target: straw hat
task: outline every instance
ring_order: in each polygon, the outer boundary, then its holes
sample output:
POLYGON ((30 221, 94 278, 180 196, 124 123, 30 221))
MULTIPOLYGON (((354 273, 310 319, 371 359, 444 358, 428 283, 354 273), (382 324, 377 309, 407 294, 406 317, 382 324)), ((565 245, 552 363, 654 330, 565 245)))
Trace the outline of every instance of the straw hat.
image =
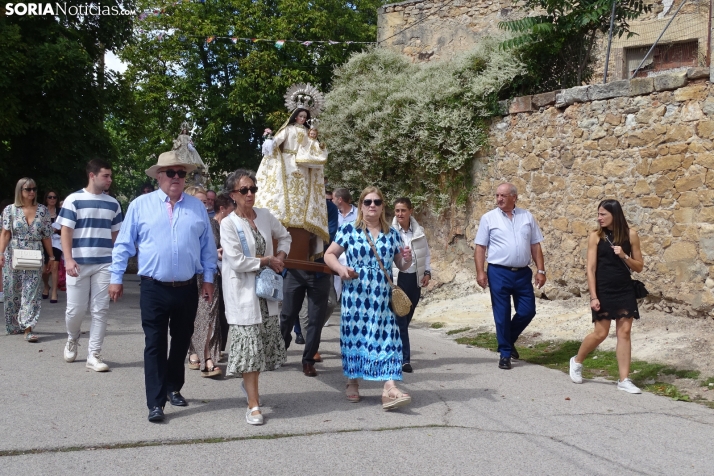
POLYGON ((172 166, 183 166, 188 173, 196 170, 197 166, 196 164, 182 162, 177 156, 176 150, 161 153, 156 164, 145 171, 148 176, 155 179, 157 178, 157 174, 159 169, 172 166))

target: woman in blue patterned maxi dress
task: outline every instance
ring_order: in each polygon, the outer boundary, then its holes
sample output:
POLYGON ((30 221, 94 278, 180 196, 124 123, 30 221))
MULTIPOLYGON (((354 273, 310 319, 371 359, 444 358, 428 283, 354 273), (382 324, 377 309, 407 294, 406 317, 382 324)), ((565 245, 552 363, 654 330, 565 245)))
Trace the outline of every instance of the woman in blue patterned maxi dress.
POLYGON ((368 187, 361 193, 357 218, 354 224, 346 223, 338 230, 335 240, 325 253, 325 263, 342 278, 343 282, 340 340, 343 370, 348 379, 346 393, 348 401, 355 403, 360 400, 357 379, 385 381, 382 397, 383 409, 390 410, 411 403, 411 397, 397 388, 394 381, 402 379, 402 344, 395 316, 390 305, 392 291, 368 240, 371 240, 385 269, 390 273, 393 260, 401 270, 408 269, 411 262, 411 249, 403 247, 399 233, 386 222, 384 197, 377 187, 368 187), (347 259, 347 266, 340 264, 337 258, 344 252, 347 259))

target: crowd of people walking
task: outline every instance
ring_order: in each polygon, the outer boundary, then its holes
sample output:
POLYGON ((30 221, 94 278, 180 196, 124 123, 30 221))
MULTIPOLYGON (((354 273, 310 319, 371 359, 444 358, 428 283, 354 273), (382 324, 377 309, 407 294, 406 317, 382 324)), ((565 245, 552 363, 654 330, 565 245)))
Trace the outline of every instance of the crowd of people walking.
MULTIPOLYGON (((268 209, 255 206, 260 187, 254 172, 240 168, 228 176, 220 194, 197 186, 186 187, 186 176, 196 168, 171 151, 160 155, 157 164, 145 171, 158 185, 157 191, 150 186, 131 202, 124 216, 118 202, 107 193, 112 183, 112 165, 96 158, 87 164, 87 187, 68 195, 60 208, 58 192, 48 189, 41 204, 37 202, 38 185, 28 177, 18 180, 13 201, 3 208, 0 249, 6 333, 21 334, 26 341, 34 343, 43 298, 56 304, 63 260, 67 291, 65 362, 76 361, 85 310, 91 315, 86 367, 101 373, 110 369, 100 353, 106 333, 109 302, 123 296, 123 277, 130 258, 137 256, 140 281, 141 321, 145 339, 144 362, 146 402, 151 423, 165 420, 164 405, 188 406, 181 392, 188 367, 211 379, 224 376, 217 364, 227 355, 226 377, 241 377, 240 388, 246 400, 246 423, 263 425, 259 381, 260 373, 278 369, 286 362, 293 331, 303 340, 302 370, 305 376, 316 377, 322 328, 327 323, 337 297, 340 301, 340 346, 342 369, 346 378, 344 399, 353 404, 360 401, 360 382, 382 382, 382 409, 391 410, 411 404, 412 397, 400 383, 404 374, 413 372, 409 327, 424 288, 431 280, 431 256, 424 228, 414 219, 412 202, 406 196, 395 199, 393 221, 387 221, 387 202, 379 187, 365 187, 354 205, 349 190, 337 187, 327 198, 330 240, 324 244, 324 271, 306 271, 285 266, 294 238, 268 209), (265 273, 282 279, 279 298, 256 293, 256 283, 265 273), (408 313, 394 312, 392 280, 406 295, 411 305, 408 313)), ((477 284, 490 292, 497 338, 500 369, 511 370, 513 359, 518 359, 517 341, 536 314, 534 287, 543 287, 547 275, 541 243, 544 237, 532 213, 517 206, 518 190, 506 182, 495 190, 496 207, 481 217, 474 244, 477 284)), ((587 276, 594 327, 570 362, 570 379, 582 384, 582 362, 607 336, 613 319, 616 325, 620 391, 641 393, 629 378, 632 321, 640 317, 630 275, 644 267, 638 234, 629 226, 618 201, 605 199, 597 208, 598 227, 588 237, 587 276)))

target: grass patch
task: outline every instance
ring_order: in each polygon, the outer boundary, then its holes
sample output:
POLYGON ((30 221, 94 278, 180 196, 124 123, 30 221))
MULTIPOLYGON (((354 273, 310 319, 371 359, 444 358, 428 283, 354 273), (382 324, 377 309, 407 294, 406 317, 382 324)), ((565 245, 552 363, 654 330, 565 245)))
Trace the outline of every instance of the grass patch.
POLYGON ((440 322, 435 322, 430 325, 430 328, 435 329, 440 329, 444 327, 445 325, 444 323, 440 322))
POLYGON ((472 329, 471 327, 463 327, 465 328, 454 329, 456 330, 451 330, 446 332, 447 335, 452 335, 462 333, 468 331, 472 329))
POLYGON ((701 386, 710 386, 710 385, 714 386, 714 377, 711 377, 707 379, 702 381, 701 382, 701 386))
MULTIPOLYGON (((630 378, 638 386, 656 394, 667 396, 676 400, 691 401, 689 396, 680 392, 674 385, 660 382, 662 376, 672 376, 694 379, 699 378, 700 372, 692 370, 680 370, 661 364, 649 363, 645 361, 633 360, 631 364, 630 378)), ((581 341, 565 341, 563 342, 539 342, 530 347, 521 347, 517 346, 521 360, 559 370, 568 373, 570 358, 578 353, 581 341)), ((617 361, 615 351, 605 351, 595 350, 583 363, 583 378, 601 377, 611 380, 617 380, 619 376, 617 361)), ((495 352, 498 347, 495 333, 480 333, 475 336, 457 338, 456 343, 485 348, 495 352)), ((714 376, 702 382, 702 386, 707 386, 714 381, 714 376)))

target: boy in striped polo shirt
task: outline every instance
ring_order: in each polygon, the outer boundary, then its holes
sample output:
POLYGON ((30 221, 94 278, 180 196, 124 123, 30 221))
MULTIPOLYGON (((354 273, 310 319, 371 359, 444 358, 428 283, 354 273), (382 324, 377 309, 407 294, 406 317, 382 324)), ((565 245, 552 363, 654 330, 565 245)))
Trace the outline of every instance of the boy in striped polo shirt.
POLYGON ((110 281, 109 268, 111 264, 113 244, 120 229, 123 217, 120 205, 114 198, 104 193, 108 190, 112 182, 111 165, 100 159, 93 159, 87 165, 88 184, 86 188, 71 194, 66 198, 56 222, 62 226, 61 240, 65 261, 67 276, 66 281, 67 293, 66 323, 68 338, 64 351, 65 362, 73 362, 77 356, 77 348, 81 324, 88 305, 92 316, 86 367, 99 372, 108 371, 109 367, 103 361, 100 353, 106 330, 109 301, 108 289, 110 281))

